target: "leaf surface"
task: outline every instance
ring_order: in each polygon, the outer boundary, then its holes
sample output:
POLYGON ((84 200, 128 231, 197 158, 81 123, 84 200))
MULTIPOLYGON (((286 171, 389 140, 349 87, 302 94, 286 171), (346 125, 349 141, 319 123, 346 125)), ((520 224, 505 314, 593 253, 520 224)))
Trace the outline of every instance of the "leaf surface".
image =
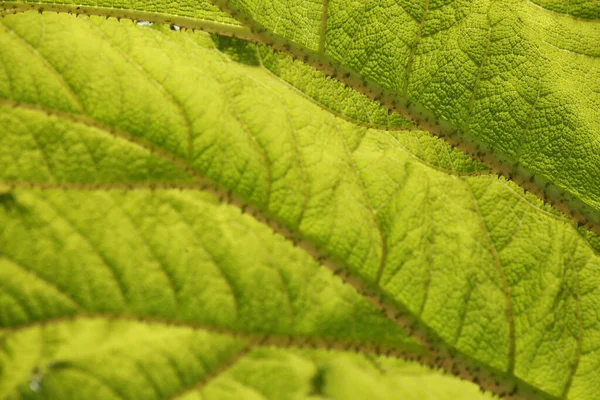
POLYGON ((489 395, 481 395, 475 385, 432 372, 426 368, 393 358, 302 347, 291 348, 270 346, 250 347, 252 341, 244 337, 235 337, 186 326, 170 326, 159 323, 141 322, 93 317, 44 326, 27 328, 11 336, 5 343, 6 352, 20 353, 19 359, 2 356, 3 364, 11 374, 23 381, 8 398, 78 399, 84 397, 90 399, 237 399, 360 399, 367 395, 374 399, 388 399, 398 395, 409 400, 450 399, 492 399, 489 395), (279 383, 273 380, 273 376, 279 376, 279 383))
POLYGON ((151 15, 158 22, 174 22, 196 28, 218 31, 259 40, 274 48, 291 53, 398 112, 415 123, 457 145, 493 169, 600 233, 600 182, 594 178, 600 175, 598 133, 600 101, 598 51, 600 27, 596 20, 600 9, 594 1, 563 2, 540 0, 535 2, 519 0, 504 1, 486 0, 453 2, 426 0, 414 2, 349 2, 345 0, 325 1, 219 0, 196 2, 183 0, 166 5, 129 2, 94 3, 4 2, 7 11, 34 8, 140 18, 151 15), (230 20, 232 16, 247 27, 243 29, 230 20), (229 17, 216 9, 215 5, 228 13, 229 17))
MULTIPOLYGON (((525 397, 593 399, 600 371, 598 306, 600 262, 593 237, 508 181, 475 171, 459 152, 442 161, 434 159, 451 148, 423 131, 381 130, 350 119, 342 107, 339 117, 324 108, 325 98, 300 92, 262 67, 236 63, 216 48, 208 34, 174 32, 165 26, 142 27, 98 18, 77 19, 63 15, 27 13, 6 17, 0 27, 1 103, 0 178, 6 189, 0 198, 1 310, 4 344, 26 331, 35 336, 43 328, 85 331, 117 319, 115 331, 131 329, 152 341, 162 333, 178 335, 168 324, 184 327, 183 341, 214 343, 197 349, 202 368, 171 367, 170 372, 194 371, 151 389, 154 375, 116 384, 113 369, 98 366, 99 377, 71 366, 48 374, 50 391, 70 390, 82 381, 81 389, 107 397, 135 397, 146 380, 147 398, 166 398, 193 383, 251 342, 248 357, 266 345, 309 344, 414 357, 471 379, 496 392, 525 397), (156 332, 147 332, 150 323, 162 325, 156 332), (415 136, 427 149, 413 145, 415 136)), ((266 358, 289 360, 290 380, 298 379, 301 394, 316 373, 315 356, 265 350, 266 358)), ((8 350, 0 387, 13 396, 32 396, 30 365, 14 378, 8 363, 26 361, 8 350)), ((347 372, 331 372, 319 387, 326 391, 353 374, 354 360, 347 372)), ((236 380, 226 389, 251 396, 236 380)), ((80 392, 58 392, 61 398, 78 397, 80 392)), ((275 381, 267 390, 292 390, 294 385, 277 389, 275 381)), ((332 389, 338 397, 353 389, 332 389)), ((382 397, 389 387, 381 383, 382 397)))

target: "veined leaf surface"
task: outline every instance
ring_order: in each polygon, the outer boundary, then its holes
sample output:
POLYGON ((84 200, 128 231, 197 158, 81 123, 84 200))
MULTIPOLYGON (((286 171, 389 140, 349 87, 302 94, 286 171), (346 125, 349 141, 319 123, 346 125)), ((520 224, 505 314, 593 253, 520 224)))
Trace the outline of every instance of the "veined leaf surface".
POLYGON ((285 1, 261 0, 184 1, 161 3, 120 1, 102 2, 4 2, 8 11, 34 8, 122 16, 143 19, 150 14, 158 21, 171 22, 253 38, 277 49, 289 52, 393 109, 427 130, 462 148, 488 166, 536 194, 598 233, 600 229, 600 173, 598 130, 600 123, 600 76, 599 53, 600 25, 596 22, 600 8, 595 1, 566 2, 549 0, 529 1, 468 0, 370 1, 325 0, 285 1), (245 30, 230 19, 232 15, 245 26, 245 30), (217 11, 216 6, 231 15, 217 11))
MULTIPOLYGON (((485 387, 512 397, 594 399, 600 377, 598 291, 600 259, 593 245, 596 236, 580 230, 508 181, 485 174, 475 176, 466 156, 455 152, 443 162, 433 158, 451 150, 442 142, 427 136, 428 150, 419 152, 408 145, 416 134, 426 138, 426 132, 376 129, 332 114, 261 67, 235 63, 220 52, 207 34, 173 32, 166 26, 143 27, 96 18, 77 19, 63 15, 28 13, 5 17, 1 29, 0 179, 5 187, 0 198, 3 349, 1 394, 18 398, 41 396, 116 398, 170 398, 191 386, 222 366, 234 363, 225 376, 236 381, 220 383, 208 397, 225 398, 222 390, 248 397, 257 390, 270 399, 323 393, 344 398, 355 389, 336 384, 355 374, 365 360, 359 356, 343 371, 319 367, 336 355, 300 350, 276 350, 269 347, 330 346, 415 358, 477 381, 485 387), (145 337, 148 341, 123 366, 125 381, 113 370, 128 343, 113 339, 113 330, 124 337, 145 337), (235 371, 256 358, 264 362, 247 388, 235 371), (78 360, 67 346, 80 341, 108 346, 78 360), (256 389, 274 363, 290 378, 256 389), (182 347, 160 351, 165 339, 182 347), (67 350, 45 350, 54 341, 67 350), (172 378, 155 379, 161 369, 172 378), (93 337, 105 329, 106 339, 93 337)), ((373 381, 368 372, 359 378, 378 386, 384 399, 396 389, 373 381)))

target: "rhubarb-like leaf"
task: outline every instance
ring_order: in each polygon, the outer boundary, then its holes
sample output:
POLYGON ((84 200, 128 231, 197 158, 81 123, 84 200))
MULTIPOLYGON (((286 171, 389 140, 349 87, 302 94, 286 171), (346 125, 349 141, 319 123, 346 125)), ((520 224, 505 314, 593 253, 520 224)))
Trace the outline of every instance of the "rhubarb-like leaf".
POLYGON ((290 53, 373 98, 431 132, 460 147, 488 166, 536 194, 598 233, 600 229, 600 170, 598 135, 600 98, 600 76, 599 53, 600 26, 597 21, 600 11, 596 1, 515 0, 505 1, 485 0, 452 2, 427 0, 397 2, 330 0, 317 1, 245 0, 182 0, 164 3, 133 2, 120 0, 108 2, 57 2, 46 0, 41 2, 19 1, 3 2, 1 7, 10 12, 32 9, 98 14, 171 23, 258 40, 276 49, 290 53))
MULTIPOLYGON (((267 53, 258 53, 259 64, 236 62, 206 34, 172 30, 168 25, 138 26, 130 22, 30 12, 6 16, 0 27, 0 320, 1 331, 0 394, 8 398, 192 398, 196 395, 211 398, 348 398, 374 392, 383 399, 398 393, 405 371, 385 372, 404 364, 369 354, 410 358, 472 380, 486 388, 513 398, 594 399, 600 374, 599 334, 600 263, 595 236, 549 208, 511 182, 491 175, 441 141, 403 124, 389 131, 365 124, 366 116, 328 105, 324 95, 291 86, 267 69, 267 53), (341 349, 333 354, 301 347, 341 349), (364 356, 348 356, 342 349, 363 352, 364 356)), ((293 61, 280 60, 276 64, 287 70, 293 61)), ((420 384, 413 380, 403 386, 406 390, 420 384)), ((445 383, 447 378, 436 375, 429 378, 445 383)))

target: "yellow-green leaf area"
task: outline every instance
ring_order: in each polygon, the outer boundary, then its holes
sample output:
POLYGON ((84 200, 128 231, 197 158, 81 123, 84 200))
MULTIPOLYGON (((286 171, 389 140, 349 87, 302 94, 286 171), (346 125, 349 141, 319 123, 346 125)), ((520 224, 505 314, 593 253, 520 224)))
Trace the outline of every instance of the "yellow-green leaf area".
MULTIPOLYGON (((600 231, 600 185, 595 178, 600 172, 597 160, 598 89, 597 39, 600 31, 597 22, 598 7, 594 1, 561 2, 557 1, 485 0, 452 2, 431 0, 395 2, 304 1, 300 2, 219 0, 194 2, 184 1, 164 3, 97 4, 16 1, 3 3, 7 14, 45 5, 47 10, 111 16, 178 25, 261 41, 271 47, 288 52, 347 84, 464 150, 493 170, 516 182, 596 232, 600 231)), ((330 92, 323 100, 331 104, 330 92)), ((349 114, 348 105, 340 104, 349 114)), ((375 110, 361 110, 367 115, 375 110)))
MULTIPOLYGON (((423 131, 384 130, 368 127, 325 109, 320 101, 283 81, 265 68, 232 61, 207 34, 169 30, 168 26, 139 27, 129 22, 51 14, 26 13, 4 17, 0 40, 10 40, 12 52, 32 56, 30 64, 8 58, 2 68, 11 85, 22 89, 3 93, 0 132, 10 149, 0 152, 3 192, 0 205, 0 258, 8 283, 2 287, 2 335, 10 339, 15 331, 89 318, 135 322, 140 331, 155 323, 201 331, 198 343, 219 343, 199 350, 198 359, 225 357, 223 362, 206 362, 205 372, 232 359, 231 374, 239 365, 234 353, 249 345, 241 360, 263 345, 293 347, 290 343, 411 357, 472 379, 496 392, 531 398, 594 399, 600 369, 598 308, 600 259, 572 221, 548 210, 543 204, 508 181, 484 174, 429 161, 444 149, 423 131), (59 89, 75 103, 52 104, 59 89), (420 153, 406 144, 416 137, 425 149, 420 153), (48 86, 34 79, 39 70, 47 71, 48 86)), ((157 380, 151 371, 126 379, 137 370, 129 365, 124 379, 111 366, 120 361, 105 355, 89 363, 70 361, 47 374, 50 389, 62 399, 95 394, 107 398, 132 397, 143 383, 157 380)), ((299 390, 308 395, 315 364, 288 352, 280 356, 290 361, 288 386, 278 381, 250 388, 235 382, 222 382, 231 393, 271 398, 299 390)), ((157 368, 170 363, 172 378, 144 387, 147 398, 168 398, 203 378, 199 368, 184 369, 178 360, 157 358, 157 368)), ((344 397, 355 391, 341 384, 348 377, 386 397, 393 383, 375 383, 373 374, 338 369, 335 365, 323 370, 322 392, 344 397)), ((37 396, 28 384, 39 381, 44 365, 32 379, 30 366, 17 378, 7 378, 11 396, 37 396)), ((176 357, 191 356, 179 350, 176 357)))
POLYGON ((188 326, 172 326, 160 323, 97 318, 85 318, 75 321, 66 321, 46 326, 27 328, 4 337, 4 351, 0 359, 7 372, 2 378, 14 377, 16 384, 10 393, 7 379, 0 381, 0 388, 6 399, 75 399, 83 397, 91 399, 119 399, 126 398, 149 399, 276 399, 289 398, 304 399, 345 398, 358 390, 369 390, 381 398, 390 398, 398 391, 409 399, 492 399, 489 395, 481 395, 475 385, 457 380, 413 363, 383 356, 355 354, 348 352, 268 345, 253 345, 253 341, 240 337, 234 337, 188 326), (433 390, 424 389, 423 383, 433 386, 433 390), (273 381, 272 377, 279 375, 279 383, 273 381))
MULTIPOLYGON (((334 74, 343 69, 342 80, 421 123, 468 151, 494 169, 513 179, 582 221, 596 227, 599 218, 600 198, 598 151, 598 114, 594 111, 600 106, 597 89, 599 65, 594 44, 600 28, 595 20, 580 19, 573 21, 571 17, 522 1, 488 1, 350 2, 336 0, 323 3, 320 18, 320 47, 313 52, 306 52, 309 62, 334 74)), ((265 2, 215 1, 225 10, 256 31, 263 41, 280 49, 290 48, 291 43, 303 46, 294 36, 271 21, 271 16, 285 18, 287 14, 276 14, 265 2), (266 15, 256 15, 248 12, 258 3, 266 15)), ((306 14, 298 14, 288 18, 311 18, 306 14)), ((302 47, 294 48, 295 55, 303 52, 302 47)))

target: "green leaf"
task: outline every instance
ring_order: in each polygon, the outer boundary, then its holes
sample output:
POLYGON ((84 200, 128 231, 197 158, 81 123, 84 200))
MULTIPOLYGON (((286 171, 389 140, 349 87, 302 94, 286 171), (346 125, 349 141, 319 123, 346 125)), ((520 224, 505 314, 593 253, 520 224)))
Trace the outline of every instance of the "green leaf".
MULTIPOLYGON (((0 395, 10 398, 170 398, 174 396, 220 398, 345 398, 367 392, 386 398, 424 384, 395 369, 404 362, 365 354, 410 358, 473 380, 488 389, 515 397, 593 399, 600 374, 599 259, 594 236, 509 182, 495 177, 442 141, 400 122, 389 132, 366 123, 367 116, 380 116, 376 103, 361 114, 327 101, 327 94, 285 83, 295 62, 259 48, 258 65, 242 58, 205 34, 170 30, 168 26, 143 27, 101 18, 78 18, 64 15, 28 13, 6 16, 0 28, 0 181, 0 299, 1 353, 0 395), (302 349, 308 346, 361 351, 362 356, 302 349), (393 366, 365 370, 368 360, 393 366)), ((426 382, 443 382, 471 396, 472 387, 435 374, 426 382)), ((309 83, 326 79, 303 65, 309 83)))
POLYGON ((597 2, 588 0, 579 0, 565 3, 554 0, 537 0, 532 2, 546 9, 561 13, 577 17, 594 19, 600 17, 600 9, 598 6, 597 2))
POLYGON ((242 336, 234 337, 191 327, 166 326, 160 323, 86 318, 80 320, 24 329, 6 341, 5 348, 12 353, 20 352, 20 359, 3 357, 2 361, 8 373, 24 381, 15 390, 13 398, 76 399, 168 398, 187 399, 286 399, 361 399, 366 395, 374 399, 388 399, 395 395, 401 398, 418 400, 437 399, 492 399, 479 393, 475 385, 455 380, 417 365, 397 359, 369 354, 365 355, 314 349, 258 346, 251 347, 252 340, 242 336), (280 382, 272 380, 275 375, 280 382))
POLYGON ((389 1, 305 1, 239 0, 183 1, 150 5, 141 2, 77 3, 58 4, 49 0, 32 3, 25 1, 5 2, 4 7, 9 12, 32 8, 153 20, 253 39, 294 55, 384 104, 419 125, 461 148, 484 163, 600 234, 600 191, 597 131, 600 120, 596 110, 600 107, 598 66, 600 30, 597 21, 599 9, 594 1, 560 2, 549 0, 530 1, 516 0, 505 1, 487 0, 448 2, 423 1, 400 3, 389 1), (244 30, 214 8, 215 4, 246 26, 244 30))
MULTIPOLYGON (((598 42, 600 31, 597 21, 580 19, 554 12, 527 1, 496 1, 492 0, 449 2, 424 1, 399 3, 390 1, 307 1, 298 6, 293 2, 251 0, 214 0, 215 3, 249 27, 265 43, 298 56, 305 55, 307 61, 398 111, 416 123, 458 145, 485 163, 599 232, 600 209, 600 165, 598 161, 599 89, 598 42)), ((542 6, 595 19, 599 12, 595 2, 578 2, 566 10, 547 0, 542 6)))

